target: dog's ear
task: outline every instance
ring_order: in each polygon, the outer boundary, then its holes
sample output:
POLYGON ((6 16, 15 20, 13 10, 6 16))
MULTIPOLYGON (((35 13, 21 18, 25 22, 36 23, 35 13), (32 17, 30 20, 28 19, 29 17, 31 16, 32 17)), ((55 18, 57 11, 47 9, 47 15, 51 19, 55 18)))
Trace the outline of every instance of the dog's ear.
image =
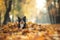
POLYGON ((26 16, 24 16, 23 19, 24 22, 26 22, 26 16))
POLYGON ((20 17, 16 17, 18 18, 18 22, 22 21, 21 20, 21 18, 20 17))

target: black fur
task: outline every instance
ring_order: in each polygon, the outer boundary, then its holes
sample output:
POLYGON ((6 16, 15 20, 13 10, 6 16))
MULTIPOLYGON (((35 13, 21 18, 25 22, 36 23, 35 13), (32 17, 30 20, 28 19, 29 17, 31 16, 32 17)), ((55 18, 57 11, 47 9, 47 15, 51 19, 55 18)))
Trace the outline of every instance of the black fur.
POLYGON ((18 28, 20 28, 20 23, 23 19, 24 23, 23 29, 26 28, 26 16, 25 16, 22 18, 18 17, 18 28))

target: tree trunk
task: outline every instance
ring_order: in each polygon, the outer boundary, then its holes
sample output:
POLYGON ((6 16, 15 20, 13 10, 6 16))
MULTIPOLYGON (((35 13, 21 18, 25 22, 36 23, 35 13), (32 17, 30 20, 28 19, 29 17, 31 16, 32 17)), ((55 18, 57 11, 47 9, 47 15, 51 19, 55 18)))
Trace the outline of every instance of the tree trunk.
POLYGON ((6 7, 6 12, 4 17, 4 21, 3 24, 6 24, 11 21, 9 15, 10 10, 11 11, 12 0, 6 0, 5 0, 5 4, 7 8, 6 7), (8 5, 7 6, 7 1, 8 1, 8 5))

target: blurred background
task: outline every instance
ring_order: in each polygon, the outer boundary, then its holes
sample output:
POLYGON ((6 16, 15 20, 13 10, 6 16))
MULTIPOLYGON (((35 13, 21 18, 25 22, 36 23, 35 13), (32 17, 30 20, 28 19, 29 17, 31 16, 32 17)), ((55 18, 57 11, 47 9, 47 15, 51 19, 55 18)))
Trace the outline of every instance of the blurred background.
POLYGON ((4 20, 4 17, 7 11, 6 11, 9 6, 7 5, 9 5, 9 1, 12 1, 11 8, 10 12, 9 13, 10 19, 11 17, 11 22, 16 22, 17 18, 15 17, 17 16, 21 17, 26 16, 27 20, 27 22, 31 22, 39 24, 59 24, 60 22, 60 0, 0 0, 0 25, 2 25, 4 20))

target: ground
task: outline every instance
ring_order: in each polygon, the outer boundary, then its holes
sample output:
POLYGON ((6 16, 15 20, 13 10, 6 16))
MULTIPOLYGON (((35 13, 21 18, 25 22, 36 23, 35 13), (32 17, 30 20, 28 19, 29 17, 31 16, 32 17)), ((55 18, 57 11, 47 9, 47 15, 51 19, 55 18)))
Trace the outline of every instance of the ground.
POLYGON ((45 25, 41 24, 39 25, 35 23, 27 23, 27 25, 25 29, 21 29, 17 27, 17 23, 13 24, 14 23, 8 23, 7 25, 3 25, 0 30, 0 40, 60 40, 60 35, 59 37, 60 33, 60 30, 59 32, 60 26, 60 24, 50 24, 46 25, 48 24, 45 25))

